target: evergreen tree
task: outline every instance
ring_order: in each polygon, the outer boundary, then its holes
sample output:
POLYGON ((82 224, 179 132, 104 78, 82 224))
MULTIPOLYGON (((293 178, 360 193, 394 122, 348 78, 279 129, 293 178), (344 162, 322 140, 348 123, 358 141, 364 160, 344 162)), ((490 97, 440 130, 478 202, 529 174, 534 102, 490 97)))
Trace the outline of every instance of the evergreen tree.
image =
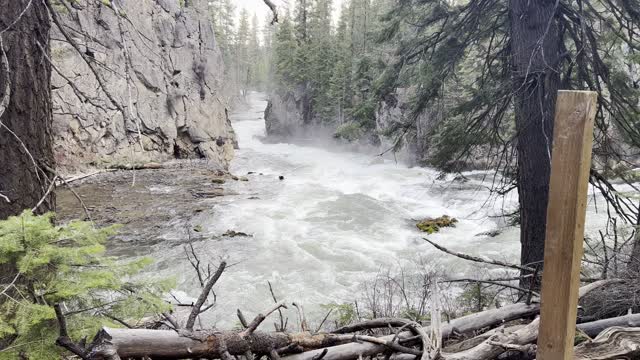
POLYGON ((293 25, 287 13, 280 20, 276 30, 274 48, 274 64, 275 78, 280 87, 290 88, 296 85, 295 57, 297 50, 298 44, 295 37, 293 25))
POLYGON ((340 16, 336 32, 335 41, 335 67, 331 77, 330 88, 330 97, 335 102, 337 115, 339 124, 345 123, 345 114, 351 107, 351 95, 352 89, 351 85, 352 73, 351 39, 348 6, 346 2, 344 2, 341 9, 340 16))
POLYGON ((105 256, 104 241, 114 233, 115 227, 96 229, 91 223, 75 221, 61 226, 53 226, 53 214, 35 216, 28 210, 21 214, 0 222, 0 266, 7 266, 17 269, 17 273, 5 283, 0 301, 0 339, 11 339, 11 346, 0 352, 0 359, 14 359, 18 358, 39 359, 60 358, 63 351, 54 345, 59 334, 56 307, 63 314, 68 325, 69 336, 75 340, 94 335, 102 326, 121 327, 120 323, 112 319, 124 319, 131 321, 167 310, 169 305, 162 299, 163 294, 171 288, 171 283, 164 281, 153 282, 136 280, 134 275, 151 262, 145 258, 128 263, 116 262, 116 259, 105 256))
POLYGON ((235 14, 235 7, 232 0, 213 0, 209 2, 209 10, 213 24, 216 37, 223 56, 223 61, 225 65, 225 78, 226 82, 229 86, 227 87, 228 95, 234 95, 238 93, 239 82, 236 63, 235 31, 235 26, 234 22, 235 14))
POLYGON ((249 48, 248 46, 250 34, 249 16, 247 11, 244 7, 240 13, 239 24, 235 40, 236 58, 236 77, 238 80, 243 96, 245 95, 248 88, 251 76, 250 72, 251 70, 249 66, 249 48))
MULTIPOLYGON (((392 92, 396 86, 415 85, 416 90, 412 105, 412 121, 429 109, 442 106, 444 114, 431 135, 438 143, 431 161, 440 168, 456 171, 480 146, 481 152, 493 154, 494 165, 515 182, 520 200, 521 244, 521 262, 530 266, 540 266, 543 256, 551 149, 556 93, 557 89, 587 89, 599 92, 598 135, 594 155, 596 162, 603 152, 620 159, 623 149, 612 149, 610 137, 618 131, 634 146, 640 145, 640 130, 635 124, 640 116, 639 93, 625 68, 614 64, 611 54, 621 55, 619 46, 638 49, 640 44, 636 35, 640 18, 637 1, 597 1, 590 3, 567 1, 498 1, 472 0, 464 2, 408 0, 400 2, 389 13, 384 39, 398 44, 396 62, 386 70, 376 94, 380 97, 392 92)), ((539 286, 529 277, 523 277, 521 287, 539 286)))
POLYGON ((257 15, 254 14, 251 21, 251 26, 249 31, 248 44, 248 74, 247 85, 252 88, 259 88, 264 82, 263 63, 262 50, 258 35, 259 25, 257 15))

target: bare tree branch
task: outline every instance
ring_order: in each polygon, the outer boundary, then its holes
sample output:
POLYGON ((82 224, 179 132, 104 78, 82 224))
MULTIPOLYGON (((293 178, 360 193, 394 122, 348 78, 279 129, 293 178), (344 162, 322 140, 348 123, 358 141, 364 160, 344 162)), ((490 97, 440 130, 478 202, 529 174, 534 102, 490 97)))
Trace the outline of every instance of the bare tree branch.
POLYGON ((201 309, 205 302, 212 288, 219 279, 224 271, 226 266, 226 262, 224 260, 219 266, 214 275, 208 280, 196 302, 193 307, 189 316, 186 324, 185 329, 192 331, 196 320, 198 316, 201 312, 201 309))

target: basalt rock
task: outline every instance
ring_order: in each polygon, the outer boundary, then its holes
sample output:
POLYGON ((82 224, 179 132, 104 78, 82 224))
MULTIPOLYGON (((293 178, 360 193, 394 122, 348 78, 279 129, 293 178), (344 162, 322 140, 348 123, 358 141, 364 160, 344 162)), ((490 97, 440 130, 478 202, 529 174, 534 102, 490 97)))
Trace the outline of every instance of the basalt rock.
POLYGON ((120 105, 122 111, 112 103, 81 56, 66 42, 57 40, 64 38, 60 32, 52 33, 51 56, 56 69, 52 78, 54 117, 55 155, 59 165, 69 167, 92 162, 135 161, 159 161, 171 158, 199 157, 210 159, 226 168, 233 156, 236 138, 227 115, 227 97, 224 91, 222 58, 208 14, 207 1, 188 1, 188 6, 178 0, 159 0, 155 1, 119 1, 119 18, 107 2, 83 2, 80 10, 59 5, 59 16, 67 27, 67 31, 95 66, 104 81, 106 90, 120 105), (68 83, 72 80, 76 88, 68 83))

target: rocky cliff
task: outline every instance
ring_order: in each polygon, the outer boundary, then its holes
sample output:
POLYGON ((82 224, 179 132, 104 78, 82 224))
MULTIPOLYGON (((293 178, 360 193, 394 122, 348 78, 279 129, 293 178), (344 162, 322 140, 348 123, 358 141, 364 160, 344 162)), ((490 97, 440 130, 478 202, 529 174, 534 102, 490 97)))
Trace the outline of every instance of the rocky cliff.
POLYGON ((198 157, 210 159, 226 168, 233 156, 236 138, 227 115, 227 101, 224 93, 223 62, 207 12, 207 1, 159 0, 127 1, 103 0, 96 2, 57 2, 56 9, 67 33, 79 46, 82 56, 69 43, 61 32, 54 32, 51 43, 54 74, 52 79, 54 111, 55 154, 59 165, 66 167, 92 162, 137 161, 160 160, 176 157, 198 157), (100 76, 99 82, 86 62, 91 62, 100 76))
POLYGON ((424 164, 428 156, 430 148, 428 134, 434 122, 430 112, 426 111, 413 120, 410 119, 410 108, 409 104, 410 98, 410 90, 399 88, 393 93, 389 95, 382 101, 378 105, 375 113, 376 133, 382 148, 387 149, 393 146, 397 139, 395 135, 391 135, 395 129, 411 124, 409 130, 405 132, 402 138, 402 144, 409 156, 409 162, 413 163, 424 164))
MULTIPOLYGON (((267 134, 270 138, 278 140, 293 140, 297 137, 322 134, 331 134, 345 142, 350 142, 357 146, 353 149, 373 146, 383 151, 393 147, 396 140, 393 130, 403 126, 409 122, 409 105, 410 91, 405 89, 398 89, 377 104, 374 116, 375 126, 370 130, 364 130, 355 123, 346 118, 343 124, 336 123, 320 125, 309 119, 314 119, 313 113, 305 105, 305 93, 303 87, 288 91, 279 91, 271 94, 265 114, 267 134)), ((430 112, 425 112, 414 121, 407 132, 402 132, 402 158, 410 163, 424 163, 429 151, 428 139, 426 135, 432 126, 431 116, 430 112)))

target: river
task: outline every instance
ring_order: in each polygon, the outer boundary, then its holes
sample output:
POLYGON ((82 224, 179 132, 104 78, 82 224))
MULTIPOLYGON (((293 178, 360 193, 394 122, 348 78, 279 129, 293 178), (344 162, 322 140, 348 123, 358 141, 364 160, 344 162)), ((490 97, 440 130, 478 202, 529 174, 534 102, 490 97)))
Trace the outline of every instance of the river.
MULTIPOLYGON (((499 203, 490 201, 486 183, 481 183, 482 173, 467 174, 472 180, 463 184, 452 182, 452 177, 436 181, 438 173, 432 169, 410 167, 397 163, 391 158, 377 164, 375 156, 352 152, 327 150, 320 147, 268 143, 261 140, 265 133, 263 114, 267 103, 262 94, 254 93, 250 96, 249 109, 231 115, 240 146, 230 172, 240 175, 248 174, 249 182, 236 184, 234 189, 240 196, 226 198, 215 204, 214 217, 204 231, 211 233, 224 233, 228 228, 252 234, 250 238, 237 237, 203 246, 212 254, 228 258, 231 263, 236 263, 221 282, 217 292, 219 305, 210 317, 223 326, 233 322, 236 306, 253 314, 267 307, 271 301, 267 281, 271 282, 278 296, 304 304, 309 317, 319 317, 321 304, 353 301, 363 281, 370 279, 381 269, 400 266, 423 257, 436 266, 446 269, 451 276, 464 273, 468 269, 466 264, 455 258, 443 255, 422 240, 413 220, 446 214, 460 220, 456 227, 445 229, 429 238, 452 249, 512 261, 518 258, 519 246, 517 230, 510 229, 495 237, 476 235, 502 227, 503 220, 486 218, 514 205, 512 198, 499 203)), ((183 289, 194 286, 187 275, 182 284, 183 289)))
MULTIPOLYGON (((466 181, 455 180, 453 174, 441 179, 438 172, 428 168, 410 167, 388 158, 330 147, 264 142, 265 128, 263 113, 267 104, 263 94, 251 93, 248 109, 234 112, 231 117, 240 147, 230 169, 233 174, 247 177, 249 181, 230 181, 224 185, 227 196, 204 200, 194 200, 185 186, 211 186, 210 180, 198 177, 205 170, 185 168, 180 175, 168 176, 152 171, 140 171, 134 186, 130 186, 134 171, 106 174, 103 179, 76 189, 86 201, 100 201, 107 205, 107 215, 116 214, 105 223, 125 221, 124 235, 110 245, 110 253, 128 258, 148 255, 156 261, 146 276, 174 277, 177 281, 176 297, 197 297, 200 288, 184 252, 185 226, 198 229, 194 247, 202 260, 215 264, 224 258, 231 265, 215 287, 217 305, 203 316, 205 324, 228 328, 237 324, 235 312, 238 307, 250 317, 272 304, 267 281, 271 282, 278 297, 303 304, 310 319, 321 319, 324 314, 323 304, 353 302, 362 292, 362 284, 380 271, 419 264, 435 269, 451 277, 478 276, 478 269, 467 262, 440 252, 421 239, 425 235, 415 227, 416 219, 449 215, 460 221, 454 226, 427 237, 452 250, 514 262, 519 260, 518 228, 506 227, 502 211, 512 211, 516 205, 515 192, 506 198, 490 197, 491 172, 465 172, 466 181), (231 237, 223 235, 228 229, 253 235, 231 237), (120 186, 107 182, 110 176, 121 181, 120 186), (500 229, 499 235, 483 234, 500 229)), ((603 223, 606 214, 598 214, 590 196, 587 232, 592 231, 603 223)), ((62 209, 78 208, 72 195, 59 196, 62 209)), ((289 314, 291 323, 296 316, 289 314)))

